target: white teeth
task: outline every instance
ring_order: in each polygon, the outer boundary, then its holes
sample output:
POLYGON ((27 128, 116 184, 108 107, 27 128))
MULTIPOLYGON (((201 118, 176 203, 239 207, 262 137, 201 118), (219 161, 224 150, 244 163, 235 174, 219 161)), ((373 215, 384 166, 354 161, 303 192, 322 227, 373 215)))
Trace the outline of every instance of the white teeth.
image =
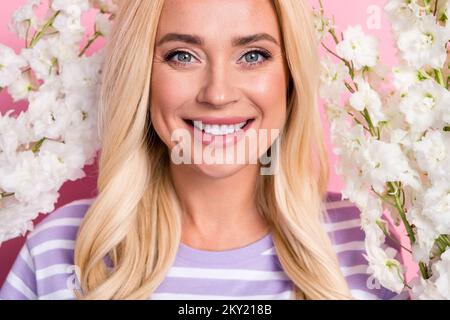
POLYGON ((235 124, 234 126, 236 131, 240 129, 246 125, 244 124, 248 123, 245 121, 238 124, 235 124))
POLYGON ((221 125, 215 124, 205 124, 200 121, 193 121, 194 126, 199 130, 203 130, 205 132, 209 134, 216 135, 222 135, 231 134, 237 131, 238 131, 244 127, 247 122, 247 121, 242 122, 237 124, 226 125, 226 124, 221 125))
POLYGON ((199 130, 203 130, 203 123, 200 121, 193 121, 194 127, 198 129, 199 130))
POLYGON ((213 125, 205 125, 204 130, 205 132, 210 133, 214 135, 226 134, 224 133, 221 132, 220 127, 219 125, 215 124, 213 125))

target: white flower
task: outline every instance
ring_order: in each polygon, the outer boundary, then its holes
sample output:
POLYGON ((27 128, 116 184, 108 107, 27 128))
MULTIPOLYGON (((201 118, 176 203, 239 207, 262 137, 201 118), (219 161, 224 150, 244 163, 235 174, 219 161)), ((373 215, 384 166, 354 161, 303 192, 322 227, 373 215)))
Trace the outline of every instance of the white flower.
POLYGON ((422 199, 420 199, 415 206, 409 207, 408 216, 408 221, 415 226, 416 232, 416 241, 412 247, 414 261, 418 262, 421 261, 428 263, 430 257, 430 253, 435 241, 439 234, 430 218, 424 215, 422 207, 420 204, 422 199))
POLYGON ((61 77, 62 84, 65 90, 68 91, 78 90, 83 88, 91 90, 94 85, 98 84, 99 80, 100 72, 100 64, 102 57, 102 55, 98 53, 95 53, 91 56, 87 57, 83 56, 72 60, 66 61, 61 63, 61 68, 62 72, 61 77))
POLYGON ((416 1, 417 0, 389 0, 385 5, 384 9, 387 14, 388 18, 392 25, 394 31, 399 32, 403 31, 407 29, 416 22, 419 17, 420 12, 420 8, 416 1))
POLYGON ((441 261, 439 261, 432 266, 433 278, 437 290, 446 300, 450 299, 450 249, 447 249, 441 256, 441 261))
POLYGON ((59 139, 63 134, 68 124, 64 101, 62 98, 62 92, 60 87, 57 86, 61 84, 54 83, 53 87, 49 85, 40 88, 39 92, 30 92, 30 101, 28 111, 30 124, 32 123, 32 131, 36 140, 46 137, 52 139, 59 139))
POLYGON ((447 57, 447 53, 445 47, 450 38, 450 35, 445 28, 437 24, 436 24, 434 16, 429 16, 428 15, 420 18, 418 22, 412 25, 406 30, 400 33, 398 39, 397 43, 403 57, 411 67, 418 69, 426 65, 428 65, 434 68, 441 69, 447 57))
POLYGON ((441 128, 444 126, 445 112, 444 112, 450 102, 450 92, 432 80, 424 80, 410 87, 408 93, 402 100, 399 107, 402 112, 405 116, 405 120, 409 123, 412 131, 425 131, 428 127, 441 128))
POLYGON ((95 8, 100 10, 101 12, 108 13, 116 13, 118 9, 118 3, 117 5, 118 0, 90 0, 91 5, 95 8))
POLYGON ((340 161, 335 165, 336 173, 344 178, 345 182, 342 192, 342 199, 349 199, 361 210, 361 224, 366 236, 365 242, 366 252, 364 256, 369 262, 368 272, 385 287, 398 293, 404 290, 404 268, 395 258, 396 250, 385 249, 385 235, 378 223, 383 222, 382 213, 387 210, 397 226, 402 223, 402 218, 392 203, 375 197, 375 193, 385 194, 387 182, 401 182, 400 203, 415 236, 415 241, 411 246, 413 261, 427 264, 431 277, 427 280, 421 279, 409 284, 413 287, 413 296, 420 299, 450 299, 450 249, 440 261, 435 240, 443 234, 450 234, 450 133, 442 129, 450 124, 450 94, 448 90, 426 75, 427 66, 441 69, 441 65, 447 56, 445 46, 450 37, 450 23, 445 16, 450 6, 450 1, 439 1, 438 11, 439 27, 431 14, 427 15, 418 0, 388 0, 385 9, 392 23, 404 60, 392 70, 395 88, 388 87, 386 73, 381 67, 375 43, 367 41, 360 27, 349 29, 336 51, 343 58, 353 63, 356 70, 353 81, 358 86, 347 102, 341 103, 339 94, 342 89, 342 82, 334 83, 339 77, 328 60, 322 62, 323 70, 321 77, 321 96, 327 99, 326 110, 330 120, 331 138, 334 153, 339 156, 340 161), (380 137, 372 137, 356 120, 349 122, 348 111, 360 111, 367 110, 374 124, 381 128, 380 137))
POLYGON ((373 67, 366 67, 367 69, 368 78, 367 81, 370 85, 373 88, 379 92, 382 92, 382 88, 385 83, 387 82, 386 80, 390 71, 388 67, 379 62, 373 67))
POLYGON ((414 280, 414 284, 412 292, 414 299, 431 300, 450 300, 450 276, 449 272, 450 268, 450 251, 448 248, 441 256, 441 260, 434 263, 431 268, 432 270, 432 275, 430 279, 425 280, 421 278, 414 280))
POLYGON ((381 249, 380 245, 385 242, 385 236, 383 232, 380 228, 376 223, 376 220, 374 220, 366 219, 366 221, 362 220, 362 227, 364 231, 366 234, 366 247, 367 253, 377 252, 378 249, 381 249))
MULTIPOLYGON (((401 101, 401 92, 393 90, 387 95, 383 96, 383 111, 389 119, 383 124, 383 133, 385 137, 395 130, 398 129, 409 131, 409 124, 405 121, 403 113, 399 112, 399 105, 401 101)), ((388 141, 390 139, 385 139, 388 141)))
POLYGON ((347 66, 341 61, 335 64, 327 57, 321 61, 322 70, 321 71, 321 81, 320 94, 322 98, 331 101, 338 103, 341 93, 347 89, 344 83, 345 79, 349 74, 349 70, 347 66))
POLYGON ((33 225, 32 220, 36 218, 40 212, 50 212, 54 210, 54 204, 57 200, 59 195, 58 192, 50 192, 39 195, 39 201, 27 202, 19 202, 9 198, 5 198, 0 201, 2 201, 0 225, 0 243, 17 236, 22 234, 24 237, 26 232, 33 229, 33 225))
POLYGON ((426 190, 423 197, 423 209, 422 214, 430 219, 433 223, 437 232, 441 234, 450 234, 450 185, 446 182, 441 181, 426 190))
POLYGON ((347 129, 345 130, 333 130, 334 133, 332 137, 333 139, 333 143, 337 146, 332 150, 338 155, 353 157, 353 153, 362 152, 366 147, 366 137, 364 134, 364 130, 362 126, 358 124, 354 125, 350 129, 346 123, 338 122, 340 123, 334 122, 335 125, 340 125, 339 129, 347 129))
POLYGON ((370 183, 365 180, 361 173, 359 168, 354 166, 350 166, 348 162, 344 164, 340 164, 340 163, 336 165, 336 172, 340 177, 345 177, 346 181, 345 185, 341 192, 343 199, 349 199, 359 207, 363 207, 367 204, 369 196, 368 191, 370 187, 370 183))
POLYGON ((345 32, 344 30, 344 40, 339 43, 336 47, 336 51, 338 55, 345 59, 353 62, 356 70, 362 69, 365 66, 370 67, 374 67, 377 63, 379 59, 378 48, 378 39, 372 36, 368 36, 363 33, 361 26, 358 25, 354 27, 349 26, 345 32))
POLYGON ((21 68, 26 67, 27 63, 22 57, 18 55, 10 48, 0 43, 0 87, 7 87, 20 76, 21 72, 21 68))
POLYGON ((316 33, 318 39, 321 41, 326 37, 331 29, 334 29, 334 26, 332 22, 329 18, 325 17, 319 9, 314 8, 313 11, 313 20, 316 33))
POLYGON ((390 141, 391 143, 395 143, 403 145, 407 145, 409 144, 408 135, 408 131, 401 129, 394 129, 391 133, 390 141))
POLYGON ((402 63, 398 66, 393 67, 392 70, 393 78, 393 82, 396 88, 402 93, 404 93, 408 91, 409 87, 419 82, 419 78, 416 70, 402 63))
POLYGON ((19 121, 9 116, 14 110, 8 110, 3 116, 0 112, 0 128, 2 129, 2 133, 0 135, 0 148, 3 152, 1 153, 2 157, 12 157, 14 156, 19 145, 20 133, 17 129, 19 129, 17 125, 19 121))
POLYGON ((448 90, 446 90, 440 89, 440 93, 442 94, 443 98, 442 97, 442 102, 440 105, 442 115, 442 119, 443 121, 446 125, 450 125, 450 94, 448 90))
POLYGON ((18 78, 10 84, 7 90, 13 99, 14 102, 25 99, 28 97, 30 91, 33 89, 34 85, 33 81, 29 72, 25 72, 21 74, 20 74, 18 78))
MULTIPOLYGON (((360 209, 361 213, 361 221, 363 226, 372 224, 373 222, 378 220, 381 219, 383 213, 383 209, 381 199, 377 197, 370 196, 368 199, 366 206, 365 206, 360 209)), ((384 242, 384 236, 382 237, 379 233, 379 238, 376 243, 378 244, 384 242)))
POLYGON ((382 286, 398 293, 402 292, 404 288, 404 283, 403 268, 399 261, 394 258, 397 252, 395 249, 391 248, 384 250, 377 245, 373 244, 382 236, 371 236, 374 234, 380 234, 379 228, 376 224, 371 227, 365 227, 366 237, 365 241, 367 254, 363 254, 364 258, 369 262, 368 273, 372 274, 375 278, 379 280, 382 286))
POLYGON ((28 0, 28 3, 22 6, 13 13, 12 19, 8 24, 9 29, 17 35, 22 39, 25 39, 27 30, 29 27, 36 29, 37 23, 37 18, 34 12, 34 7, 39 6, 42 0, 28 0))
POLYGON ((428 280, 424 280, 423 278, 415 277, 411 282, 412 288, 411 293, 412 291, 412 298, 415 300, 442 300, 443 298, 438 292, 433 282, 428 280))
POLYGON ((76 43, 82 40, 85 33, 85 28, 81 22, 81 17, 78 15, 73 15, 61 13, 54 19, 56 20, 52 23, 53 27, 60 32, 61 41, 67 43, 76 43))
POLYGON ((54 185, 62 184, 66 178, 72 181, 85 177, 85 173, 82 169, 86 160, 86 154, 84 154, 82 146, 69 144, 53 141, 46 141, 40 149, 40 156, 44 165, 43 168, 47 170, 47 176, 54 180, 54 185))
POLYGON ((76 59, 78 55, 78 45, 68 42, 63 42, 61 37, 57 36, 53 36, 42 39, 32 48, 26 48, 22 49, 21 55, 27 60, 35 73, 38 79, 46 79, 56 74, 58 70, 58 66, 68 60, 76 59))
POLYGON ((43 79, 47 78, 51 74, 56 72, 56 70, 53 66, 55 57, 52 53, 51 46, 48 39, 42 39, 32 48, 24 48, 21 52, 21 56, 25 58, 39 79, 43 79))
POLYGON ((343 107, 336 103, 330 101, 324 104, 325 108, 326 114, 332 125, 335 121, 337 121, 341 122, 339 120, 346 116, 346 112, 343 108, 343 107))
POLYGON ((450 181, 450 172, 448 168, 450 168, 450 133, 439 130, 435 130, 429 129, 421 139, 413 144, 413 149, 416 160, 421 169, 427 172, 429 178, 434 182, 439 180, 450 181))
POLYGON ((437 13, 437 17, 442 21, 447 21, 446 26, 448 30, 449 24, 447 19, 450 19, 450 1, 448 0, 444 0, 446 1, 440 1, 438 2, 437 13))
POLYGON ((15 163, 8 166, 2 165, 0 168, 0 184, 4 190, 15 193, 15 197, 20 201, 30 201, 33 196, 33 193, 39 188, 43 188, 45 183, 44 177, 41 175, 41 171, 39 165, 39 159, 30 151, 25 151, 17 154, 17 158, 15 163))
MULTIPOLYGON (((0 116, 0 191, 14 194, 0 199, 0 243, 24 233, 33 228, 32 220, 40 213, 47 213, 54 210, 54 205, 59 195, 58 191, 63 183, 68 180, 74 180, 84 177, 83 167, 87 164, 92 164, 100 147, 98 133, 96 104, 98 97, 98 87, 103 55, 97 52, 88 58, 78 58, 81 43, 84 33, 80 20, 82 13, 90 8, 90 1, 62 0, 49 1, 50 5, 43 22, 36 23, 33 9, 40 1, 32 0, 15 13, 13 20, 14 30, 23 35, 30 20, 32 28, 37 23, 39 28, 55 14, 55 10, 60 10, 52 26, 32 48, 24 48, 18 56, 10 48, 0 45, 0 86, 6 87, 15 102, 20 99, 29 99, 28 110, 12 117, 13 109, 0 116)), ((108 1, 96 1, 99 4, 108 1)))
POLYGON ((353 108, 359 111, 364 111, 362 110, 367 109, 370 115, 373 125, 377 126, 380 121, 387 120, 387 118, 381 110, 382 104, 381 100, 377 92, 373 90, 367 82, 360 78, 356 78, 355 81, 358 86, 358 90, 350 98, 350 103, 353 108))
POLYGON ((96 15, 95 26, 95 30, 100 33, 104 36, 106 37, 109 36, 111 29, 111 24, 109 19, 103 14, 100 13, 96 15))
POLYGON ((90 9, 89 1, 87 0, 53 0, 51 6, 51 7, 54 11, 58 11, 60 10, 67 14, 72 16, 77 17, 81 16, 82 13, 90 9))
POLYGON ((370 182, 364 179, 363 173, 360 167, 364 161, 364 157, 363 153, 367 146, 366 138, 364 134, 364 130, 362 126, 358 124, 350 127, 345 120, 331 121, 331 139, 334 146, 333 152, 341 157, 341 161, 336 164, 336 173, 341 176, 345 177, 346 181, 342 193, 344 199, 349 199, 359 207, 362 208, 366 206, 368 201, 369 193, 366 191, 370 189, 370 182))
POLYGON ((365 162, 361 168, 364 173, 365 178, 368 179, 375 190, 379 193, 383 193, 385 183, 391 181, 401 181, 406 185, 408 185, 415 189, 420 189, 420 183, 418 175, 410 166, 407 158, 402 151, 399 145, 391 143, 388 143, 374 139, 370 139, 367 144, 367 148, 363 153, 365 157, 365 162))

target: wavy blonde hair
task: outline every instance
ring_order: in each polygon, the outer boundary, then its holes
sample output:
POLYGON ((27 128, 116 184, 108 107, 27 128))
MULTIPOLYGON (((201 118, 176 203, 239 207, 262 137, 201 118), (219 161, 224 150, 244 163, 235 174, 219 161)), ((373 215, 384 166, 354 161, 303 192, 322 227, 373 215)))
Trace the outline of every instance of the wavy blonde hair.
MULTIPOLYGON (((148 299, 161 283, 174 262, 181 237, 181 208, 168 171, 169 159, 168 149, 152 128, 149 111, 151 74, 156 31, 164 0, 121 1, 112 34, 107 44, 99 103, 100 135, 102 139, 102 148, 99 160, 98 195, 88 210, 78 232, 75 249, 75 264, 79 267, 82 292, 77 294, 79 299, 148 299), (106 256, 112 263, 111 271, 105 263, 106 256)), ((311 11, 305 0, 272 0, 279 20, 290 76, 287 100, 287 120, 277 144, 279 148, 278 173, 274 175, 260 175, 257 187, 257 205, 270 226, 277 255, 285 272, 295 285, 295 299, 351 299, 349 288, 342 274, 329 237, 323 226, 329 169, 317 101, 319 61, 311 11)))

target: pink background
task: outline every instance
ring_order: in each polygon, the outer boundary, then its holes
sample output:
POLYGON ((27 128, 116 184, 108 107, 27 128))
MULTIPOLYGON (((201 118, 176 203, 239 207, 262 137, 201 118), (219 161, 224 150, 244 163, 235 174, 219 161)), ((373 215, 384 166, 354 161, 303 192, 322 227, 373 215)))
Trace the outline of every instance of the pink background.
MULTIPOLYGON (((383 7, 387 0, 322 0, 328 15, 334 14, 338 30, 342 31, 349 25, 361 24, 364 30, 380 39, 381 60, 388 65, 394 65, 397 61, 395 55, 396 51, 393 42, 389 25, 383 13, 383 7), (381 19, 379 28, 370 23, 369 17, 373 15, 374 11, 379 13, 381 19), (368 11, 369 7, 373 9, 368 11)), ((74 200, 96 196, 96 178, 97 166, 95 164, 84 168, 88 176, 75 182, 67 182, 62 186, 56 208, 74 200)), ((6 27, 14 10, 24 4, 28 0, 2 0, 0 4, 0 43, 12 47, 18 53, 23 46, 23 40, 19 39, 6 27)), ((3 243, 0 247, 0 287, 3 282, 19 251, 24 242, 24 236, 3 243)), ((14 109, 18 112, 27 108, 26 102, 14 103, 4 89, 0 94, 0 111, 3 115, 7 110, 14 109)), ((334 172, 334 164, 337 160, 329 147, 329 153, 331 157, 330 164, 333 168, 329 187, 330 191, 340 191, 342 187, 342 180, 334 172)), ((92 20, 93 13, 88 13, 84 19, 85 26, 92 20)), ((88 53, 94 51, 103 44, 103 40, 95 44, 88 53)), ((325 127, 327 143, 330 147, 328 127, 325 127)), ((318 7, 318 0, 309 0, 312 5, 318 7)), ((42 213, 35 221, 36 224, 45 217, 42 213)), ((415 268, 411 267, 409 271, 409 277, 415 268)), ((323 110, 321 105, 323 120, 326 121, 323 110)), ((329 48, 333 48, 330 42, 329 48)))

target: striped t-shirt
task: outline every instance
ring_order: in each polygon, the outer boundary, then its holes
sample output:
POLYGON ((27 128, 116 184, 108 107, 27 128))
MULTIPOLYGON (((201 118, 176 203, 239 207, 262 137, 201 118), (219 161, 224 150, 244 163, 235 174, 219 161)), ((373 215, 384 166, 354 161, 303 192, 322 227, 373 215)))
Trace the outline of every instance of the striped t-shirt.
MULTIPOLYGON (((256 241, 241 248, 222 251, 209 251, 196 249, 180 243, 175 261, 163 282, 149 298, 154 300, 163 299, 185 300, 202 299, 267 299, 293 299, 293 283, 284 272, 274 249, 271 232, 256 241)), ((94 198, 75 201, 57 209, 47 217, 29 234, 0 291, 0 299, 76 299, 73 290, 77 285, 74 261, 74 248, 77 232, 82 219, 94 198)), ((349 285, 353 297, 357 299, 403 299, 408 297, 406 292, 398 295, 374 283, 373 278, 367 274, 367 262, 364 257, 364 234, 360 227, 359 213, 358 208, 346 201, 341 201, 339 193, 328 193, 328 217, 325 227, 331 238, 339 260, 342 271, 349 285)))

